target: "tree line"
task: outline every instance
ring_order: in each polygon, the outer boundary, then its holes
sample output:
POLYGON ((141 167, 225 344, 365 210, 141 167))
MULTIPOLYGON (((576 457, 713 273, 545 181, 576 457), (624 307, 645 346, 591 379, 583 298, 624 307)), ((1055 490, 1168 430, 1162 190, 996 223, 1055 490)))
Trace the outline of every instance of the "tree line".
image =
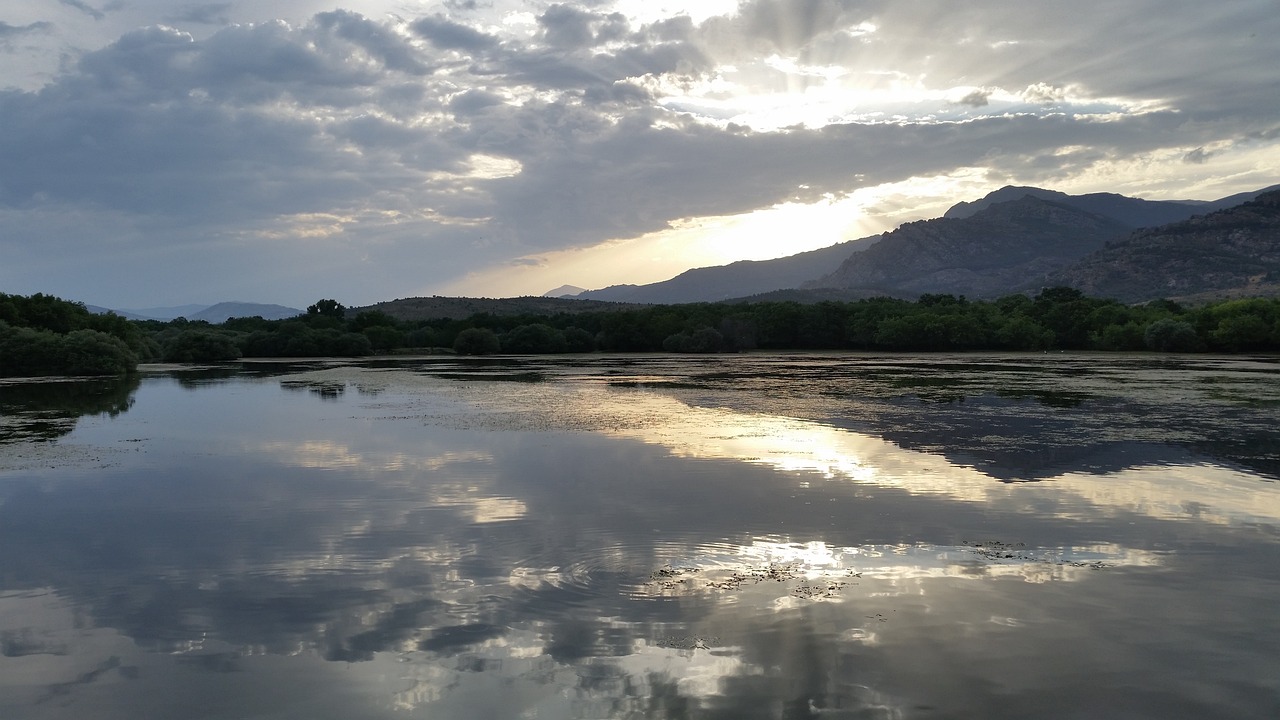
POLYGON ((153 358, 156 349, 142 329, 134 323, 115 314, 93 314, 81 304, 38 293, 29 297, 0 293, 0 376, 83 375, 121 375, 133 372, 141 360, 153 358))
POLYGON ((799 349, 884 351, 1077 350, 1185 352, 1263 352, 1280 350, 1280 299, 1242 299, 1191 307, 1165 300, 1134 306, 1087 296, 1071 288, 1048 288, 1033 296, 1012 295, 991 301, 971 301, 961 296, 924 294, 916 302, 889 298, 807 304, 792 302, 690 304, 544 317, 474 316, 464 321, 436 321, 429 324, 443 342, 462 335, 468 342, 457 351, 472 351, 478 344, 469 328, 497 336, 481 348, 489 352, 559 352, 555 332, 593 340, 590 349, 619 352, 731 352, 756 349, 777 350, 799 349), (539 328, 538 337, 548 338, 536 349, 523 349, 531 328, 539 328), (508 342, 518 339, 522 347, 508 347, 508 342))
POLYGON ((1034 296, 1012 295, 987 302, 940 294, 924 295, 915 301, 886 298, 807 304, 793 302, 713 303, 649 306, 569 314, 500 316, 483 312, 464 319, 399 320, 380 310, 351 313, 337 300, 321 299, 297 317, 281 320, 237 317, 219 325, 187 320, 134 322, 112 315, 95 315, 76 304, 41 295, 24 298, 0 295, 0 374, 101 374, 130 371, 139 362, 209 362, 251 357, 347 357, 410 352, 454 352, 462 354, 526 354, 608 352, 704 353, 796 349, 908 352, 1000 350, 1022 351, 1077 350, 1184 352, 1280 352, 1280 298, 1250 298, 1189 307, 1165 299, 1136 306, 1087 296, 1072 288, 1047 288, 1034 296))

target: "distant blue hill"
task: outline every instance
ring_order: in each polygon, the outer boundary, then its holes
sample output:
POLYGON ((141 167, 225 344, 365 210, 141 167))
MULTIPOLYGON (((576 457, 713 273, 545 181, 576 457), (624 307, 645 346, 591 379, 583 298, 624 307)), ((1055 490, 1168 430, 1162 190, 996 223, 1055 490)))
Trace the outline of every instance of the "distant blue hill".
POLYGON ((99 313, 112 312, 132 320, 159 320, 166 321, 182 317, 189 317, 211 306, 200 304, 191 304, 179 306, 128 309, 124 308, 104 308, 90 305, 86 307, 91 311, 99 313))
POLYGON ((250 317, 259 316, 268 320, 276 320, 294 317, 303 314, 303 310, 279 305, 236 302, 222 302, 209 307, 186 318, 190 320, 202 320, 215 324, 221 323, 232 317, 250 317))
POLYGON ((214 324, 220 324, 233 317, 248 317, 259 316, 269 320, 285 319, 302 314, 302 310, 281 305, 237 302, 223 302, 212 305, 189 305, 166 307, 127 309, 111 309, 90 305, 85 306, 91 311, 98 313, 113 312, 129 319, 169 321, 181 317, 194 321, 200 320, 214 324))

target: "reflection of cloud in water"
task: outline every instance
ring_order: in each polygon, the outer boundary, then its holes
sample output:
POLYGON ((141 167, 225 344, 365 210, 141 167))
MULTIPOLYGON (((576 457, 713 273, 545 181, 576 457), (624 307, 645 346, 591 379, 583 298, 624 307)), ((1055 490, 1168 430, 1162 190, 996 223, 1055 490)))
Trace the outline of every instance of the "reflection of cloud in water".
MULTIPOLYGON (((745 662, 735 649, 689 650, 661 646, 641 637, 635 640, 628 653, 617 657, 595 659, 576 665, 562 664, 548 657, 544 649, 545 637, 534 629, 516 631, 474 647, 471 653, 444 663, 430 653, 417 652, 400 655, 398 682, 409 687, 395 693, 394 705, 401 712, 431 707, 434 717, 487 717, 482 708, 499 697, 506 706, 498 717, 556 717, 571 718, 618 717, 620 706, 633 704, 638 711, 662 690, 654 686, 668 679, 685 699, 704 699, 722 694, 725 677, 760 675, 764 669, 745 662), (477 706, 466 708, 469 701, 477 702, 477 706)), ((623 633, 632 629, 625 623, 616 628, 623 633)))
POLYGON ((514 498, 481 496, 481 488, 473 487, 463 488, 433 488, 432 496, 434 504, 443 507, 461 507, 467 509, 472 523, 481 524, 518 520, 526 514, 527 508, 524 502, 514 498))
POLYGON ((973 503, 1022 502, 1054 505, 1059 517, 1074 518, 1106 513, 1135 513, 1159 519, 1190 519, 1224 525, 1280 522, 1280 494, 1248 473, 1213 464, 1135 466, 1110 474, 1067 472, 1033 483, 1005 483, 973 467, 954 464, 941 455, 909 450, 883 439, 803 419, 690 405, 666 394, 642 389, 614 388, 590 379, 572 382, 504 386, 496 393, 491 385, 444 384, 409 372, 381 370, 374 375, 350 367, 317 374, 341 373, 353 381, 372 375, 381 383, 430 395, 430 400, 405 399, 378 407, 389 414, 424 404, 427 414, 390 415, 402 419, 410 417, 467 429, 540 431, 591 431, 663 446, 679 457, 735 460, 768 465, 784 472, 940 496, 973 503))
POLYGON ((424 456, 401 452, 370 453, 353 450, 349 445, 333 440, 308 440, 295 442, 280 441, 263 443, 251 447, 276 458, 285 463, 299 467, 322 469, 337 468, 357 470, 370 475, 386 472, 412 471, 421 472, 435 471, 453 464, 472 462, 489 462, 493 460, 492 454, 478 451, 448 452, 424 456))
POLYGON ((632 437, 670 448, 677 456, 710 459, 732 459, 769 465, 785 472, 811 474, 826 480, 848 480, 868 485, 901 489, 914 494, 935 494, 978 504, 1006 501, 1055 503, 1058 517, 1083 518, 1101 511, 1135 513, 1161 519, 1187 519, 1222 524, 1280 521, 1280 494, 1247 473, 1211 464, 1138 467, 1107 475, 1068 473, 1037 483, 1002 483, 973 468, 952 464, 942 456, 907 450, 885 440, 800 419, 738 413, 730 410, 691 407, 669 397, 638 393, 624 402, 641 407, 655 419, 654 427, 636 427, 607 431, 616 437, 632 437))
MULTIPOLYGON (((462 464, 491 464, 494 459, 492 453, 479 451, 445 452, 433 455, 417 456, 404 452, 359 452, 343 443, 330 440, 311 440, 299 442, 271 442, 258 445, 258 450, 289 465, 315 469, 342 469, 388 485, 387 473, 403 473, 402 485, 412 484, 412 478, 462 464)), ((424 503, 436 506, 467 509, 473 523, 481 524, 514 520, 524 517, 527 507, 520 499, 487 495, 485 489, 477 485, 435 482, 424 488, 424 503)), ((488 472, 488 481, 495 478, 488 472)), ((473 480, 477 474, 470 473, 473 480)))
MULTIPOLYGON (((761 703, 797 698, 796 717, 842 700, 846 709, 897 711, 933 678, 943 678, 930 700, 951 692, 950 677, 1014 688, 1008 695, 1024 701, 1061 679, 1051 664, 1027 663, 1025 684, 971 660, 1016 649, 1025 659, 1051 645, 1098 663, 1100 676, 1136 677, 1127 657, 1165 671, 1160 647, 1109 654, 1108 628, 1141 635, 1133 605, 1168 623, 1170 645, 1199 637, 1207 610, 1249 608, 1239 591, 1194 593, 1162 582, 1179 569, 1176 558, 1099 541, 1137 515, 1229 525, 1280 517, 1253 479, 1216 466, 1143 467, 1107 476, 1067 474, 1045 483, 1005 484, 975 470, 868 436, 798 419, 697 407, 658 393, 572 383, 466 386, 422 378, 373 398, 341 397, 334 418, 362 403, 367 423, 357 431, 334 422, 289 429, 303 439, 271 435, 243 447, 267 460, 265 472, 207 476, 190 503, 222 510, 250 542, 224 544, 221 526, 203 538, 194 513, 167 518, 148 502, 173 484, 159 480, 138 486, 142 523, 122 514, 116 534, 102 536, 139 562, 126 593, 104 598, 94 582, 78 587, 80 608, 0 601, 0 631, 12 632, 18 657, 0 658, 0 691, 16 686, 31 703, 54 687, 82 717, 88 693, 126 679, 120 668, 142 668, 119 697, 141 698, 133 716, 174 716, 157 698, 215 697, 209 717, 598 717, 659 716, 655 702, 690 702, 691 716, 745 717, 761 703), (795 496, 824 501, 828 483, 847 518, 899 512, 907 530, 889 521, 873 533, 795 524, 798 542, 776 530, 746 531, 746 512, 766 516, 795 496), (567 459, 616 450, 637 465, 588 485, 545 483, 567 459), (182 560, 210 555, 208 566, 168 565, 161 533, 136 532, 157 518, 203 541, 182 560), (159 607, 180 609, 183 615, 150 619, 174 655, 140 650, 129 623, 159 607), (592 432, 561 437, 423 432, 422 423, 470 429, 592 432), (665 563, 693 581, 687 591, 645 585, 645 575, 665 563), (681 471, 710 471, 711 496, 680 494, 681 471), (724 502, 704 515, 664 507, 673 497, 724 502), (991 534, 1017 546, 946 533, 986 528, 985 510, 1001 516, 991 534), (784 567, 773 580, 722 585, 735 572, 784 567), (1058 634, 1056 620, 1084 611, 1104 617, 1058 634), (725 496, 739 487, 761 489, 760 503, 725 496), (318 707, 281 707, 279 688, 318 707), (605 497, 619 502, 607 517, 586 516, 605 497), (844 583, 827 597, 797 591, 844 583), (1156 566, 1161 573, 1123 572, 1156 566)), ((69 562, 84 545, 76 531, 41 522, 37 560, 61 588, 99 572, 69 562)), ((83 494, 73 488, 60 495, 24 496, 11 521, 39 510, 51 521, 83 494)), ((1256 617, 1222 612, 1225 636, 1256 617)), ((573 472, 607 466, 609 456, 573 472)), ((985 697, 958 707, 976 711, 985 697)))

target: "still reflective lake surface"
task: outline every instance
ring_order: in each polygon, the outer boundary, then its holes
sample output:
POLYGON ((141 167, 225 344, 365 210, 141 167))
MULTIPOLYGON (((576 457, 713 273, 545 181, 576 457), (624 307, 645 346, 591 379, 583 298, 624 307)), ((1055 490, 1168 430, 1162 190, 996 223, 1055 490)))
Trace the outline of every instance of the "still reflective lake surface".
POLYGON ((712 357, 612 356, 471 359, 443 357, 342 363, 248 363, 202 368, 154 366, 125 381, 6 382, 0 390, 0 718, 1162 718, 1280 718, 1280 376, 1279 359, 1102 355, 752 355, 712 357))

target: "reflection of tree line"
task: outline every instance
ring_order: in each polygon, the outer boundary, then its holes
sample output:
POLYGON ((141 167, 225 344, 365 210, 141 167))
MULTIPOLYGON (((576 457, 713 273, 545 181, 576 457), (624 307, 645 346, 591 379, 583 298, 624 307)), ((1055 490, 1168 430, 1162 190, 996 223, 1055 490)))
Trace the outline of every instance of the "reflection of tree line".
POLYGON ((0 385, 0 416, 5 417, 0 427, 0 442, 12 442, 36 440, 52 440, 70 433, 81 416, 106 415, 114 417, 130 409, 134 401, 133 395, 142 380, 136 375, 100 379, 0 385))

